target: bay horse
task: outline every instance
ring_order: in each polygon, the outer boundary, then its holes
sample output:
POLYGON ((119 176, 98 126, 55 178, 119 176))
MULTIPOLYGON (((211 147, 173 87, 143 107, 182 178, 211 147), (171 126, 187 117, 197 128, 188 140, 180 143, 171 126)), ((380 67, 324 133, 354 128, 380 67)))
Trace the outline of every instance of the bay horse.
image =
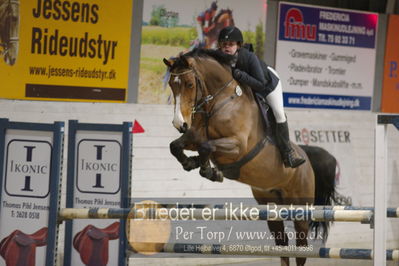
MULTIPOLYGON (((183 134, 177 139, 170 143, 170 150, 186 171, 200 168, 199 174, 213 181, 222 181, 224 177, 237 180, 250 186, 254 197, 259 204, 273 203, 287 205, 303 205, 316 203, 322 205, 331 205, 335 194, 335 158, 322 148, 305 146, 307 153, 297 145, 292 144, 293 148, 305 158, 306 162, 297 168, 285 168, 278 149, 271 138, 265 132, 262 116, 251 89, 241 85, 233 79, 230 64, 232 57, 213 50, 197 49, 173 59, 163 59, 170 73, 169 83, 175 100, 173 125, 183 134), (184 154, 184 150, 190 150, 197 151, 199 155, 188 157, 184 154), (314 168, 311 164, 319 164, 319 168, 314 168)), ((320 225, 323 229, 325 236, 328 231, 328 222, 312 223, 305 221, 295 221, 294 225, 297 235, 307 236, 310 228, 317 230, 320 225)), ((275 239, 277 245, 288 245, 288 240, 283 221, 268 221, 269 229, 273 235, 283 236, 275 239)), ((296 246, 304 246, 308 244, 307 237, 296 237, 296 246)), ((307 258, 296 258, 297 265, 304 265, 307 258)), ((289 258, 281 257, 281 265, 289 265, 289 258)))
POLYGON ((205 48, 211 49, 212 48, 216 48, 218 38, 220 31, 224 28, 228 26, 234 26, 234 21, 232 13, 232 10, 228 9, 221 9, 217 15, 215 17, 213 21, 214 25, 210 31, 205 35, 205 48))
POLYGON ((19 0, 0 0, 0 47, 2 48, 1 55, 3 55, 5 62, 10 65, 14 65, 17 57, 19 44, 19 0))

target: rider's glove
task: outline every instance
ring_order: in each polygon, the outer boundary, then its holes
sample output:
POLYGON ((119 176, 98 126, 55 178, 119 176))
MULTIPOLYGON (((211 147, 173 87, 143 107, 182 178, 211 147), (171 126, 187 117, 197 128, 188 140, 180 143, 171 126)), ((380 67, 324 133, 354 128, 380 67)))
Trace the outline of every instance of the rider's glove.
POLYGON ((237 81, 241 81, 240 80, 242 76, 242 71, 238 69, 234 69, 233 74, 234 79, 236 79, 237 81))

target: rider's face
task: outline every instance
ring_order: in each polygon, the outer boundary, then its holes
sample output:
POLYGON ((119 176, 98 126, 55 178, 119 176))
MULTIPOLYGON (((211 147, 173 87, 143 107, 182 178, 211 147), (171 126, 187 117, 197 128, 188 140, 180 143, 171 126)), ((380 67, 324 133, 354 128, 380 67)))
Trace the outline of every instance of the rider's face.
POLYGON ((219 43, 220 48, 222 51, 223 52, 227 54, 234 55, 237 51, 239 47, 237 42, 233 41, 224 41, 219 43))

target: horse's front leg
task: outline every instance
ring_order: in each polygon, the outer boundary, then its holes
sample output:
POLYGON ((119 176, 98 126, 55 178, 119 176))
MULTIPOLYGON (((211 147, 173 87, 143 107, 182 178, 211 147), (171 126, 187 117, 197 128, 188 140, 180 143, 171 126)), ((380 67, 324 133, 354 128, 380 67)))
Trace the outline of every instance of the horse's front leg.
POLYGON ((182 135, 182 136, 170 143, 170 151, 175 158, 181 163, 184 169, 184 170, 189 171, 199 167, 200 163, 199 156, 188 157, 184 154, 183 150, 189 145, 191 144, 189 134, 186 133, 182 135))
POLYGON ((211 167, 210 162, 210 156, 212 152, 222 153, 225 158, 236 159, 240 153, 243 149, 243 142, 239 141, 237 138, 233 137, 223 138, 212 140, 207 141, 200 144, 200 146, 198 150, 199 154, 200 174, 202 176, 213 181, 223 182, 223 173, 216 169, 211 167))

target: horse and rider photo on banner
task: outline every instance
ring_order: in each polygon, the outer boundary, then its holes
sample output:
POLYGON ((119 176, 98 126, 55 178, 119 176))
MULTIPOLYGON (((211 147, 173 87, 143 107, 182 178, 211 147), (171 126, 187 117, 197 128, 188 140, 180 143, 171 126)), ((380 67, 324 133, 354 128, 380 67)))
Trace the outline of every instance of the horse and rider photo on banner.
POLYGON ((253 44, 255 52, 259 57, 263 59, 265 36, 266 6, 266 0, 250 0, 245 2, 238 0, 190 0, 186 1, 178 0, 145 0, 144 0, 141 45, 138 103, 172 104, 171 92, 167 87, 165 77, 166 69, 161 59, 175 56, 180 53, 189 51, 195 48, 205 48, 212 49, 217 47, 217 39, 221 29, 230 26, 236 26, 242 30, 246 42, 253 44))
POLYGON ((19 37, 19 0, 0 0, 0 55, 6 64, 11 66, 15 64, 18 55, 19 37))

